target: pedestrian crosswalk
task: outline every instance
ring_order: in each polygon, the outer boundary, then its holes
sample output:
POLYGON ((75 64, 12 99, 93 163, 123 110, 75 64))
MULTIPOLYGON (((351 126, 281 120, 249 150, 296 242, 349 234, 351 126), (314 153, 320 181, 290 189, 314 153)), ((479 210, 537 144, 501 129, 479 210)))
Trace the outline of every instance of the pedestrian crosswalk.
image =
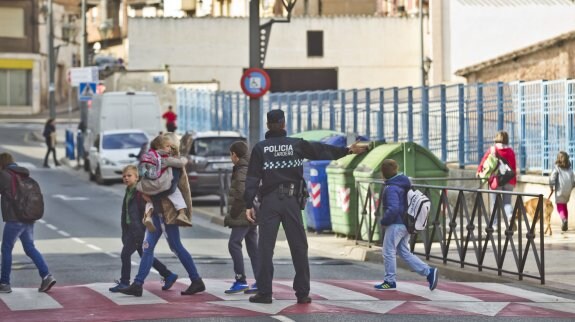
POLYGON ((367 314, 455 316, 522 317, 565 318, 575 319, 575 299, 526 290, 511 285, 496 283, 473 283, 441 282, 435 291, 430 291, 426 283, 402 281, 398 283, 397 290, 378 291, 372 288, 379 281, 353 280, 334 280, 312 281, 310 295, 314 301, 309 305, 298 305, 291 285, 292 281, 284 280, 274 281, 273 304, 255 304, 248 301, 249 295, 241 294, 228 295, 223 292, 233 281, 220 279, 204 279, 207 291, 191 296, 181 296, 179 291, 186 288, 189 281, 181 278, 170 291, 162 291, 159 283, 146 283, 142 297, 134 297, 108 291, 110 283, 96 283, 80 285, 56 286, 48 293, 39 293, 36 288, 14 288, 12 294, 0 294, 0 315, 7 320, 14 320, 24 317, 28 320, 55 321, 64 320, 68 321, 85 320, 96 321, 197 317, 230 317, 234 316, 253 317, 267 315, 291 315, 315 313, 367 314))

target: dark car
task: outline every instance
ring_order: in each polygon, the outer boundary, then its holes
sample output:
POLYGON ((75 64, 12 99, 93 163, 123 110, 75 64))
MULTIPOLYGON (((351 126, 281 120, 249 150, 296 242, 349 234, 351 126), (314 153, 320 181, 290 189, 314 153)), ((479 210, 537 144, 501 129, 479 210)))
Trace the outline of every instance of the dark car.
POLYGON ((229 175, 233 167, 230 157, 229 147, 234 142, 239 140, 246 141, 246 138, 237 132, 229 131, 206 131, 208 132, 187 133, 181 138, 182 146, 182 155, 188 156, 188 162, 186 169, 190 185, 192 195, 195 196, 215 194, 220 194, 221 190, 220 184, 221 176, 229 175))

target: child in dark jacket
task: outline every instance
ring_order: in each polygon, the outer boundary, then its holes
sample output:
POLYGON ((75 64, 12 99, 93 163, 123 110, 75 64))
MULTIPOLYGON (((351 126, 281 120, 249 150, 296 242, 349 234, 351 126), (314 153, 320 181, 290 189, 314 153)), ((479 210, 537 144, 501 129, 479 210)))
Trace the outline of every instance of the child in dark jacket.
MULTIPOLYGON (((137 251, 141 258, 142 255, 142 246, 144 239, 146 228, 142 221, 144 215, 146 202, 143 198, 141 193, 136 190, 136 184, 138 181, 138 170, 136 166, 128 165, 123 170, 122 180, 126 186, 126 192, 122 203, 121 222, 123 247, 121 253, 122 268, 121 269, 121 277, 117 284, 109 289, 110 292, 119 292, 119 289, 128 287, 130 285, 131 259, 132 254, 137 251)), ((177 280, 178 276, 167 269, 165 265, 158 260, 154 258, 153 266, 160 274, 163 277, 164 283, 162 290, 169 290, 177 280)))
POLYGON ((414 271, 422 276, 426 276, 429 283, 430 290, 436 289, 438 278, 438 272, 437 268, 432 268, 410 252, 408 244, 410 235, 403 221, 403 216, 407 210, 407 192, 411 187, 411 183, 408 177, 401 173, 398 173, 398 165, 395 160, 389 159, 385 159, 381 166, 381 171, 386 184, 381 199, 383 203, 383 218, 381 219, 382 229, 385 233, 382 247, 382 251, 384 262, 385 274, 383 283, 375 285, 374 288, 378 290, 396 290, 396 255, 399 255, 410 267, 414 271))
POLYGON ((247 285, 242 249, 242 241, 245 240, 246 244, 246 249, 250 258, 253 272, 256 277, 258 272, 258 235, 257 226, 248 221, 246 215, 246 207, 243 197, 245 189, 245 183, 249 161, 248 148, 247 144, 242 141, 236 141, 230 147, 230 156, 234 165, 229 194, 229 202, 228 213, 224 219, 224 225, 230 227, 232 231, 229 238, 228 248, 233 261, 235 276, 235 281, 229 289, 225 290, 225 294, 231 294, 243 292, 247 294, 257 293, 257 284, 247 285))

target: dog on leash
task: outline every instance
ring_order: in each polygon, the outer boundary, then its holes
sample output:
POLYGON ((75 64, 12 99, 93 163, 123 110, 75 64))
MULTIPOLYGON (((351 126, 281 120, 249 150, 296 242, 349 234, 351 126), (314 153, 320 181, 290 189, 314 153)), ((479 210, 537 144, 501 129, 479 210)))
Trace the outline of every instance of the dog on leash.
MULTIPOLYGON (((545 236, 549 230, 549 236, 551 236, 552 232, 550 224, 551 217, 553 210, 553 203, 547 198, 543 198, 544 204, 543 210, 544 218, 544 225, 545 227, 544 234, 545 236)), ((534 198, 529 200, 524 203, 525 211, 531 223, 533 221, 537 207, 538 202, 539 198, 534 198)))

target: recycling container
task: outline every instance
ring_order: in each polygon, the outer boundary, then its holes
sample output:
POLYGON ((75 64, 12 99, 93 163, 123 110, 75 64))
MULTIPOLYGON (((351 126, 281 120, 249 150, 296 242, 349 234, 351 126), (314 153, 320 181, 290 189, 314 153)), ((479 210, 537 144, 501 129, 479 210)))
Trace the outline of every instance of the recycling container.
MULTIPOLYGON (((333 161, 329 165, 326 170, 328 181, 330 208, 330 213, 332 228, 332 232, 346 236, 350 238, 355 237, 358 216, 357 197, 353 172, 356 167, 368 154, 368 153, 358 155, 352 154, 333 161)), ((383 144, 383 142, 370 142, 372 148, 379 145, 383 144)))
POLYGON ((306 182, 309 196, 305 210, 305 215, 308 229, 318 232, 331 230, 330 209, 328 183, 326 171, 326 167, 330 164, 331 160, 304 161, 304 178, 306 182))
MULTIPOLYGON (((393 159, 399 164, 399 171, 411 178, 430 178, 429 181, 423 180, 418 180, 413 183, 428 185, 445 186, 446 180, 438 180, 434 178, 447 178, 448 174, 448 168, 431 152, 427 149, 413 142, 406 142, 381 145, 371 150, 367 155, 357 166, 353 172, 353 176, 357 179, 382 179, 381 169, 380 171, 381 163, 386 159, 393 159)), ((366 202, 369 183, 365 182, 358 182, 359 202, 357 209, 361 208, 366 202)), ((375 230, 372 240, 377 241, 381 239, 381 231, 379 221, 373 210, 371 212, 371 223, 375 230)), ((372 210, 375 209, 380 201, 381 185, 371 184, 372 188, 372 210)), ((430 216, 432 216, 439 202, 440 191, 430 190, 431 210, 430 216)), ((362 240, 368 240, 368 234, 369 230, 367 217, 360 228, 362 240)), ((358 213, 357 220, 361 220, 361 213, 358 213)), ((369 208, 366 213, 370 213, 369 208)))
POLYGON ((65 152, 66 156, 69 160, 75 160, 75 155, 74 138, 74 134, 71 129, 66 129, 65 134, 65 138, 66 148, 65 152))

